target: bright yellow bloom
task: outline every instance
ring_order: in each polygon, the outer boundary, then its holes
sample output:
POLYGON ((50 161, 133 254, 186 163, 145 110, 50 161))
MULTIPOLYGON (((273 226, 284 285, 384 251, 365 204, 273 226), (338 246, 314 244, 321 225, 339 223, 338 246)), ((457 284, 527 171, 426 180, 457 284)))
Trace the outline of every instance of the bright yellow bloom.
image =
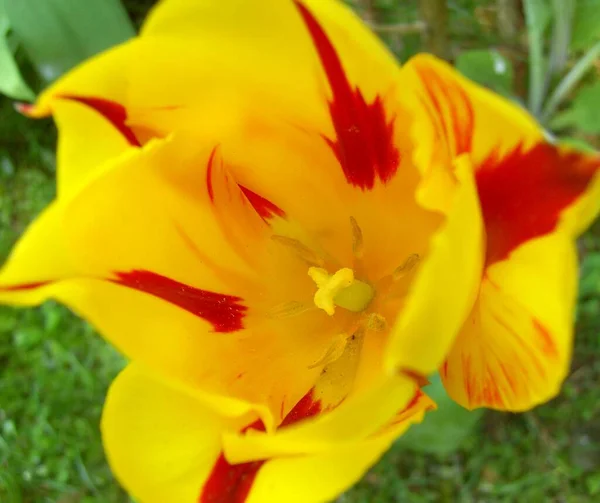
POLYGON ((23 111, 32 116, 53 115, 59 127, 57 198, 29 229, 0 274, 0 299, 25 306, 53 297, 75 309, 136 364, 114 383, 104 414, 104 442, 115 473, 126 488, 143 502, 250 501, 326 501, 353 483, 409 425, 435 405, 419 390, 427 375, 439 368, 475 300, 482 264, 482 226, 472 170, 466 155, 445 167, 455 177, 443 210, 429 208, 418 199, 423 167, 416 166, 411 128, 415 120, 395 61, 347 8, 334 1, 168 0, 155 9, 138 38, 96 58, 66 76, 23 111))
MULTIPOLYGON (((34 106, 22 109, 32 116, 54 115, 59 128, 57 199, 29 229, 0 274, 0 300, 25 305, 58 298, 94 324, 102 334, 135 362, 113 383, 104 412, 103 436, 111 466, 124 486, 142 502, 327 502, 357 480, 404 430, 434 406, 420 389, 427 375, 440 368, 451 393, 464 404, 523 408, 548 397, 562 378, 547 366, 547 388, 539 386, 538 365, 552 365, 537 357, 515 360, 503 337, 483 323, 484 316, 524 304, 523 312, 500 323, 528 338, 521 318, 546 306, 540 288, 554 296, 545 317, 535 318, 548 334, 556 326, 569 332, 575 279, 571 255, 564 260, 553 240, 519 261, 519 254, 549 237, 571 251, 573 238, 595 211, 583 196, 596 166, 573 154, 563 154, 544 142, 542 150, 552 156, 549 169, 534 170, 533 180, 516 173, 523 148, 542 143, 541 133, 524 113, 460 78, 440 63, 420 56, 401 68, 350 11, 334 0, 165 0, 154 10, 138 38, 86 63, 45 92, 34 106), (547 191, 518 194, 514 201, 499 187, 558 185, 556 172, 570 169, 582 165, 562 204, 545 206, 547 191), (494 401, 504 376, 493 372, 519 361, 519 390, 532 389, 530 401, 494 401), (485 293, 501 267, 509 267, 501 299, 485 293), (520 227, 520 208, 534 209, 546 224, 520 227), (510 174, 489 181, 486 172, 510 174), (472 331, 472 309, 481 331, 472 331), (501 359, 489 369, 491 354, 501 359), (543 266, 547 279, 535 277, 543 266)), ((568 335, 555 344, 564 368, 568 359, 568 335)))

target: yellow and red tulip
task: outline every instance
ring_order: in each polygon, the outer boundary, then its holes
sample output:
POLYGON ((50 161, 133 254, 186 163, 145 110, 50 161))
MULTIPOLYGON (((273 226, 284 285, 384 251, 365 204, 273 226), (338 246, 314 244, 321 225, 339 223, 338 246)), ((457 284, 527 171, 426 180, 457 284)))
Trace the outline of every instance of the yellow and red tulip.
POLYGON ((25 305, 58 298, 90 321, 133 362, 114 383, 107 399, 102 430, 109 461, 122 484, 142 502, 328 501, 358 479, 405 429, 435 406, 420 388, 438 367, 452 396, 464 405, 522 410, 555 395, 568 367, 576 279, 574 239, 598 211, 590 191, 600 160, 551 145, 525 112, 461 78, 431 57, 416 57, 401 68, 349 10, 335 0, 203 0, 164 0, 152 13, 138 38, 89 61, 43 93, 35 105, 21 108, 31 116, 53 115, 59 128, 57 198, 27 231, 0 274, 0 300, 25 305))

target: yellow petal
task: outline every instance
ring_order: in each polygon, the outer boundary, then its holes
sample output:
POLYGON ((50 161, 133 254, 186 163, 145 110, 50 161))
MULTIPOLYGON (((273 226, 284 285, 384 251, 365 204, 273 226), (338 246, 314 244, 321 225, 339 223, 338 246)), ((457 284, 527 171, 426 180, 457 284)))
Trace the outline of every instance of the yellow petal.
POLYGON ((212 213, 206 181, 206 176, 209 156, 214 146, 207 144, 195 145, 192 139, 178 137, 153 142, 110 163, 101 175, 78 191, 70 201, 65 211, 68 217, 65 223, 65 231, 74 255, 87 270, 108 272, 140 269, 149 270, 192 285, 202 282, 205 287, 215 275, 216 264, 226 264, 233 270, 248 271, 248 267, 230 247, 212 213))
MULTIPOLYGON (((126 153, 130 146, 120 133, 103 117, 88 106, 66 99, 59 99, 54 104, 55 117, 60 131, 58 150, 58 188, 59 200, 53 202, 31 226, 20 240, 0 274, 0 285, 10 286, 52 282, 73 277, 82 272, 65 244, 65 208, 81 188, 117 161, 120 156, 126 153)), ((13 295, 5 301, 16 301, 15 293, 22 299, 28 298, 27 302, 37 303, 45 299, 48 292, 47 288, 41 289, 12 289, 13 295)))
POLYGON ((526 148, 543 140, 544 136, 543 132, 534 119, 520 106, 482 87, 463 77, 448 64, 429 55, 416 55, 402 69, 401 80, 406 86, 419 97, 413 101, 415 107, 419 108, 424 112, 422 120, 429 121, 441 136, 439 139, 453 157, 470 151, 474 167, 478 166, 493 153, 501 156, 520 146, 526 148))
POLYGON ((279 458, 270 461, 259 471, 248 499, 246 503, 276 503, 285 501, 291 503, 325 503, 333 500, 360 479, 369 468, 374 465, 392 443, 384 440, 375 440, 358 445, 339 448, 330 452, 301 457, 279 458))
MULTIPOLYGON (((598 216, 600 212, 600 154, 594 154, 578 153, 577 161, 571 165, 571 169, 576 170, 578 165, 595 165, 595 173, 592 179, 588 181, 586 189, 578 194, 578 196, 572 204, 561 214, 561 227, 569 230, 573 236, 578 236, 586 230, 598 216)), ((568 152, 570 150, 564 149, 568 152)))
POLYGON ((290 109, 301 125, 305 121, 328 128, 327 81, 313 40, 299 10, 308 8, 332 41, 353 86, 358 85, 369 101, 377 94, 385 94, 393 82, 398 69, 395 59, 349 8, 336 1, 280 2, 264 1, 248 3, 240 0, 223 4, 206 1, 171 0, 160 4, 148 18, 140 37, 82 65, 43 93, 36 108, 28 112, 34 115, 48 114, 53 97, 67 94, 112 100, 126 107, 134 122, 146 119, 162 132, 172 124, 186 122, 190 125, 197 116, 211 117, 211 122, 220 121, 219 109, 229 104, 246 105, 260 103, 263 111, 268 108, 279 114, 290 109))
POLYGON ((129 143, 117 129, 107 119, 90 107, 69 99, 57 99, 53 105, 53 114, 59 130, 59 139, 57 153, 57 188, 58 196, 62 198, 71 196, 84 184, 86 179, 105 164, 122 154, 130 147, 129 143))
POLYGON ((226 420, 196 398, 174 390, 150 377, 137 365, 130 365, 112 384, 105 403, 101 426, 104 446, 113 472, 125 489, 142 503, 158 503, 168 501, 197 503, 202 488, 221 452, 220 432, 234 420, 226 420))
POLYGON ((551 231, 559 224, 570 227, 575 234, 580 233, 593 219, 599 210, 597 199, 598 186, 591 183, 600 166, 600 156, 576 152, 569 148, 552 144, 536 121, 521 107, 462 77, 448 65, 430 56, 418 55, 402 68, 401 81, 418 97, 411 102, 416 119, 412 135, 417 145, 416 162, 425 178, 422 188, 441 210, 445 207, 452 183, 452 174, 447 168, 447 159, 469 152, 474 166, 488 239, 487 247, 488 263, 504 258, 518 244, 551 231))
POLYGON ((515 411, 523 411, 548 400, 557 394, 569 368, 572 343, 577 274, 576 250, 570 236, 558 232, 530 241, 516 250, 509 259, 496 263, 488 269, 482 283, 479 299, 441 370, 445 385, 450 395, 462 405, 469 408, 485 407, 515 411))
POLYGON ((398 411, 395 417, 374 434, 358 442, 354 441, 344 442, 314 454, 303 456, 275 458, 265 464, 258 474, 248 501, 253 502, 267 501, 322 502, 330 501, 360 478, 410 425, 420 422, 427 411, 436 407, 433 403, 420 389, 405 407, 398 411))
MULTIPOLYGON (((216 413, 200 399, 164 384, 138 365, 132 363, 116 380, 111 387, 105 406, 102 422, 103 439, 109 462, 116 476, 127 490, 142 503, 149 503, 175 500, 182 503, 208 503, 212 501, 267 502, 289 501, 308 502, 325 502, 333 499, 359 479, 364 473, 387 449, 395 437, 389 433, 397 424, 375 436, 342 443, 330 442, 320 453, 305 454, 301 451, 291 452, 283 457, 262 457, 260 452, 255 452, 251 461, 240 463, 231 459, 228 453, 222 451, 221 436, 224 432, 238 432, 242 434, 268 435, 276 439, 281 433, 267 434, 256 430, 261 424, 253 422, 251 415, 228 416, 216 413)), ((413 415, 422 409, 414 399, 410 407, 398 421, 409 421, 406 414, 413 415)))
POLYGON ((106 51, 87 60, 58 80, 41 93, 34 106, 26 110, 26 114, 35 117, 41 117, 52 113, 54 99, 59 96, 93 96, 125 104, 127 100, 127 91, 126 78, 131 61, 135 59, 139 45, 136 39, 106 51))
MULTIPOLYGON (((225 4, 218 4, 208 0, 171 0, 163 2, 154 10, 146 21, 142 30, 141 38, 160 37, 180 38, 199 52, 199 57, 204 58, 208 50, 230 66, 247 66, 246 80, 266 83, 270 91, 283 90, 291 95, 299 96, 293 91, 306 83, 308 75, 317 75, 319 67, 315 49, 298 10, 304 8, 308 9, 328 33, 352 79, 371 94, 376 86, 378 91, 392 80, 397 66, 394 58, 384 46, 362 23, 350 9, 337 0, 280 1, 260 0, 250 3, 240 0, 229 1, 225 4), (238 50, 254 53, 255 57, 244 56, 238 50)), ((307 96, 302 95, 302 101, 306 102, 307 96)))
MULTIPOLYGON (((405 305, 392 329, 385 363, 390 369, 415 372, 422 375, 429 375, 439 366, 471 309, 477 293, 483 262, 482 222, 472 168, 467 156, 460 156, 455 163, 455 174, 457 181, 445 222, 433 238, 426 258, 419 266, 405 305)), ((424 206, 431 205, 430 192, 422 192, 417 195, 424 206)))
MULTIPOLYGON (((398 414, 405 409, 415 395, 415 384, 407 378, 394 376, 374 382, 371 388, 361 393, 351 395, 338 406, 330 410, 319 410, 317 397, 317 408, 308 408, 312 415, 305 417, 299 417, 300 421, 282 425, 275 436, 252 432, 244 437, 233 433, 224 436, 224 449, 230 459, 237 462, 245 462, 258 456, 262 457, 283 456, 295 453, 307 454, 324 452, 331 448, 332 443, 348 445, 371 437, 375 437, 394 421, 398 414)), ((396 437, 404 430, 397 430, 396 437)))
POLYGON ((65 278, 72 277, 78 272, 66 250, 63 231, 63 205, 55 201, 31 224, 12 251, 8 259, 0 271, 0 301, 4 303, 31 305, 40 303, 47 299, 53 282, 65 278))
POLYGON ((571 228, 574 235, 580 226, 588 221, 597 205, 589 201, 592 190, 594 177, 600 166, 600 156, 591 156, 545 143, 539 143, 525 151, 518 149, 500 158, 492 158, 479 167, 476 176, 487 238, 486 264, 490 265, 509 256, 517 248, 528 241, 552 232, 558 228, 571 228))

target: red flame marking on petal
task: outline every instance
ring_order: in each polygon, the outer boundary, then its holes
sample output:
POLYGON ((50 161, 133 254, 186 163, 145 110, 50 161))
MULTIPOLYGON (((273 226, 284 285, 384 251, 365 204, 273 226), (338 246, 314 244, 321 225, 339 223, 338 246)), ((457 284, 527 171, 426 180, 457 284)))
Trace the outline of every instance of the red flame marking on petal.
POLYGON ((14 285, 0 286, 0 291, 23 291, 30 290, 42 287, 52 283, 54 281, 38 281, 40 282, 35 282, 19 284, 14 285))
POLYGON ((507 382, 512 392, 515 394, 518 392, 518 382, 510 369, 502 362, 498 362, 499 367, 507 382))
POLYGON ((416 70, 427 93, 428 101, 424 100, 425 106, 429 105, 435 110, 428 110, 432 120, 442 129, 452 155, 457 156, 472 151, 472 146, 474 122, 474 113, 472 105, 466 93, 458 83, 450 79, 445 80, 433 69, 424 65, 415 65, 416 70), (443 113, 445 107, 448 113, 443 113))
POLYGON ((256 461, 231 465, 233 464, 229 464, 222 453, 218 458, 204 486, 199 499, 199 503, 244 503, 249 495, 250 490, 258 472, 266 461, 256 461))
MULTIPOLYGON (((547 370, 545 364, 539 359, 537 351, 524 341, 522 336, 514 330, 514 328, 500 316, 496 314, 492 314, 492 318, 503 328, 506 330, 508 334, 512 337, 512 341, 518 345, 523 353, 527 355, 541 378, 546 379, 547 377, 547 370)), ((521 373, 525 371, 524 365, 520 364, 520 369, 521 373)), ((526 378, 528 376, 522 376, 526 378)))
POLYGON ((79 102, 90 107, 99 113, 113 125, 125 138, 132 146, 141 146, 140 142, 132 130, 126 125, 127 117, 127 111, 124 106, 116 102, 102 98, 71 95, 63 95, 62 98, 79 102))
POLYGON ((209 157, 207 165, 206 181, 207 189, 208 194, 211 202, 214 202, 214 191, 212 183, 212 173, 216 154, 217 150, 216 146, 212 151, 209 157))
POLYGON ((239 297, 198 289, 147 270, 135 270, 128 272, 119 272, 115 273, 118 279, 110 281, 154 296, 179 307, 203 319, 212 324, 215 332, 232 332, 243 329, 243 319, 248 308, 239 302, 243 301, 239 297))
POLYGON ((449 361, 445 360, 442 365, 441 370, 440 368, 440 373, 443 377, 447 377, 448 373, 448 362, 449 361))
MULTIPOLYGON (((244 503, 246 500, 256 476, 265 461, 261 460, 232 465, 225 458, 222 452, 216 462, 203 488, 200 496, 199 503, 244 503)), ((263 422, 258 419, 241 430, 242 434, 252 429, 263 433, 265 429, 263 422)))
POLYGON ((371 104, 367 102, 358 88, 353 89, 346 75, 339 56, 324 30, 306 6, 295 0, 296 5, 312 38, 330 86, 333 98, 329 103, 329 109, 336 135, 336 140, 326 139, 337 158, 347 180, 350 184, 363 190, 372 189, 378 176, 383 183, 390 181, 398 169, 400 158, 400 154, 394 143, 394 119, 387 121, 382 99, 378 95, 371 104))
POLYGON ((320 400, 314 400, 314 390, 310 390, 292 409, 286 416, 281 423, 279 427, 289 426, 303 420, 319 414, 322 410, 322 405, 320 400))
POLYGON ((420 388, 417 388, 413 396, 403 409, 399 410, 396 415, 388 424, 384 426, 383 431, 390 429, 399 424, 409 420, 421 411, 427 412, 436 408, 436 406, 420 388), (426 402, 423 404, 420 402, 426 402))
POLYGON ((600 156, 592 157, 579 153, 562 151, 550 144, 541 143, 526 151, 520 146, 501 157, 496 154, 491 155, 476 172, 476 179, 487 236, 487 251, 486 262, 488 266, 507 257, 516 248, 527 241, 552 232, 557 226, 561 212, 583 194, 600 166, 600 156))
MULTIPOLYGON (((221 452, 202 490, 198 503, 244 503, 249 495, 253 483, 260 469, 267 460, 261 460, 237 464, 229 464, 221 452)), ((297 422, 319 414, 321 410, 321 403, 313 399, 313 389, 305 395, 287 415, 279 427, 288 426, 297 422)), ((252 429, 262 432, 265 432, 264 424, 258 419, 241 430, 242 434, 252 429)))
POLYGON ((560 355, 554 340, 549 332, 537 319, 532 319, 534 328, 540 337, 541 343, 541 350, 547 355, 556 358, 560 355))
POLYGON ((285 212, 280 208, 270 201, 247 188, 241 185, 238 185, 250 203, 259 215, 265 220, 275 217, 273 216, 285 217, 285 212))
MULTIPOLYGON (((245 187, 238 184, 238 186, 248 201, 261 218, 263 218, 265 221, 276 216, 285 217, 285 212, 273 203, 260 195, 245 187)), ((213 172, 217 147, 215 147, 211 153, 208 160, 207 167, 206 179, 207 191, 210 199, 214 204, 213 172)))

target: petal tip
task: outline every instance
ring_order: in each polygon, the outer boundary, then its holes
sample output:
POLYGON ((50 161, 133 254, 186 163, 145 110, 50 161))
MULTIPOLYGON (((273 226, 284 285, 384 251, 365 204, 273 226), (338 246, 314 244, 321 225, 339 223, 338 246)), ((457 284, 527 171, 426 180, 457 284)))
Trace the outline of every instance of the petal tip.
POLYGON ((43 116, 43 115, 35 104, 33 104, 22 102, 15 102, 13 105, 14 109, 20 114, 30 118, 38 118, 43 116))

